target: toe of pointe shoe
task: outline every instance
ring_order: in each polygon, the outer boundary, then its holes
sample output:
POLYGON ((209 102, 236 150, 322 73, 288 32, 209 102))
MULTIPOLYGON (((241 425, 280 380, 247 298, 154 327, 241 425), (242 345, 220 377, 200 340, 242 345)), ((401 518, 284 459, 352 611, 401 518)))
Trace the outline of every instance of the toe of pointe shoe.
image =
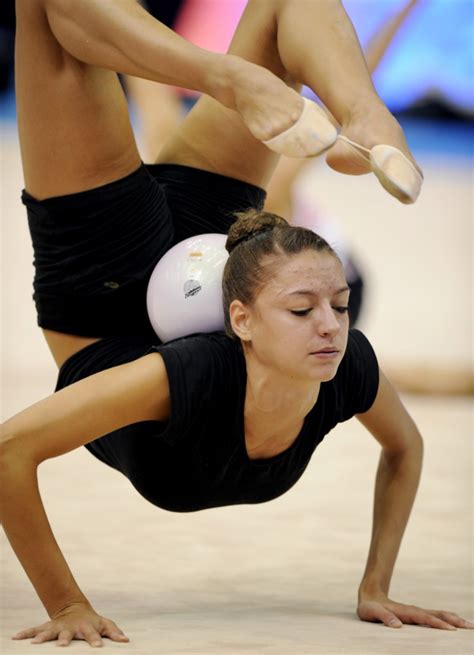
POLYGON ((384 145, 377 145, 370 150, 370 158, 373 171, 384 188, 401 202, 405 204, 413 204, 419 195, 423 181, 423 176, 406 156, 398 149, 392 146, 384 145))
POLYGON ((337 131, 324 112, 316 103, 303 97, 304 103, 302 114, 296 122, 282 133, 263 142, 268 148, 278 153, 289 157, 302 158, 315 156, 325 151, 336 141, 337 131))

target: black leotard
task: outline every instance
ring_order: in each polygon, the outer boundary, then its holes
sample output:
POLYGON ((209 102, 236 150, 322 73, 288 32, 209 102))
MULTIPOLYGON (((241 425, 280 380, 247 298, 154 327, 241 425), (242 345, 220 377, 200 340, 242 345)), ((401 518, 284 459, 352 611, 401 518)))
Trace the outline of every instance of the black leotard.
POLYGON ((192 511, 227 505, 266 502, 281 495, 296 483, 306 468, 316 447, 336 424, 368 410, 375 399, 378 387, 378 364, 370 343, 360 331, 354 329, 349 332, 348 348, 335 376, 331 381, 322 383, 317 402, 305 419, 303 427, 295 442, 285 451, 269 459, 250 460, 246 451, 243 424, 246 378, 245 360, 240 345, 221 332, 189 336, 163 345, 154 345, 145 337, 108 337, 85 348, 65 362, 59 373, 57 390, 98 371, 128 362, 153 351, 160 351, 165 363, 169 381, 171 401, 171 416, 168 422, 144 422, 125 427, 88 444, 87 449, 101 460, 126 475, 142 496, 157 506, 173 511, 192 511))

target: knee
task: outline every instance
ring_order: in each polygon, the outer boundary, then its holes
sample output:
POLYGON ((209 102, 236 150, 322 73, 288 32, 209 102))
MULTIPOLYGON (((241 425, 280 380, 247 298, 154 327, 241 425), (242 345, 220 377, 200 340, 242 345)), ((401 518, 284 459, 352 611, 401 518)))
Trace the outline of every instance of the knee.
POLYGON ((67 0, 34 0, 34 3, 29 0, 15 0, 15 8, 17 23, 23 24, 26 21, 33 21, 37 23, 42 19, 46 24, 48 21, 48 17, 53 14, 70 12, 70 4, 68 5, 67 0))
POLYGON ((48 27, 48 13, 52 10, 56 10, 56 5, 61 4, 61 0, 36 0, 32 3, 31 0, 15 0, 15 10, 17 27, 27 26, 31 25, 36 30, 40 30, 45 27, 48 27))

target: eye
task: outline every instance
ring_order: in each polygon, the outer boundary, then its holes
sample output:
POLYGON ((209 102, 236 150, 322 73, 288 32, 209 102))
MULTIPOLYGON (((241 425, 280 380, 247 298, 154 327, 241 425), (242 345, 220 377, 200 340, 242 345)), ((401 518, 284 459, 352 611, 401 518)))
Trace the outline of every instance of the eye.
POLYGON ((290 311, 293 315, 300 316, 307 316, 312 310, 312 308, 307 308, 309 309, 299 310, 290 310, 290 311))
POLYGON ((334 310, 341 314, 347 313, 349 308, 348 306, 339 306, 337 307, 333 307, 334 310))

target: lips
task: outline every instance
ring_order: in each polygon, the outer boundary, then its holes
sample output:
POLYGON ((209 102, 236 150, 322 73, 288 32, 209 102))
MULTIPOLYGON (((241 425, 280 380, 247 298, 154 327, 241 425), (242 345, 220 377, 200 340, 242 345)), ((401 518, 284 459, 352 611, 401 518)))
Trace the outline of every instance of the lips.
POLYGON ((324 353, 330 354, 334 354, 339 352, 339 350, 333 347, 326 347, 316 351, 315 351, 310 354, 326 354, 324 353))
POLYGON ((326 361, 334 361, 338 360, 340 356, 340 352, 337 348, 331 347, 326 347, 313 352, 309 354, 313 359, 321 362, 326 361))

